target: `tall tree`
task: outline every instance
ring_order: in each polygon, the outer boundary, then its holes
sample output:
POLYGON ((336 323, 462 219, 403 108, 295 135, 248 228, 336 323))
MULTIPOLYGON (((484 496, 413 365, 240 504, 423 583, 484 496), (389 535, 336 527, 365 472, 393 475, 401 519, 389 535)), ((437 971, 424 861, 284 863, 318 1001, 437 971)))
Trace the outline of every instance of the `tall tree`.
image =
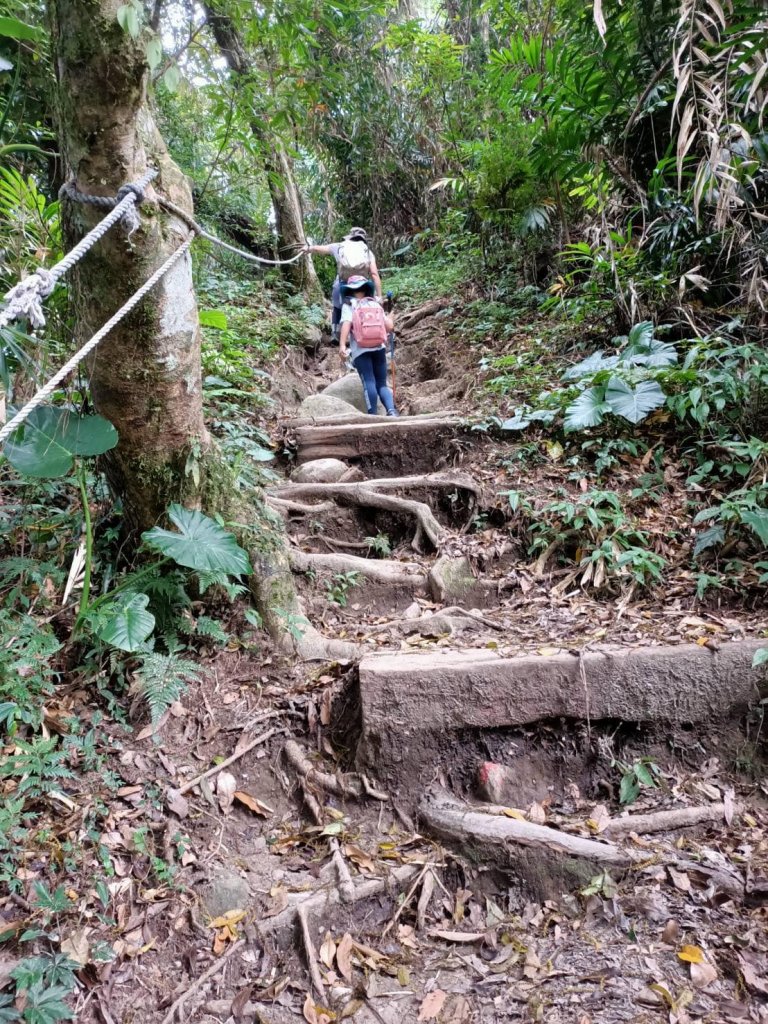
MULTIPOLYGON (((173 500, 246 524, 241 539, 250 551, 255 570, 253 585, 256 599, 269 630, 285 641, 296 635, 300 611, 280 527, 259 502, 246 502, 238 495, 232 477, 203 423, 199 323, 189 255, 167 274, 146 300, 103 341, 88 365, 95 408, 118 428, 119 442, 106 465, 108 480, 123 502, 126 519, 134 535, 159 521, 173 500)), ((55 59, 61 151, 78 189, 85 194, 114 195, 123 183, 137 179, 150 165, 160 170, 152 187, 188 212, 192 207, 188 186, 157 131, 147 99, 148 70, 143 39, 124 32, 118 23, 115 0, 50 0, 49 10, 55 59)), ((165 214, 152 202, 153 190, 149 189, 139 228, 129 239, 114 229, 78 265, 72 277, 76 339, 83 342, 145 281, 189 234, 182 220, 165 214)), ((67 209, 65 231, 71 244, 99 217, 86 205, 67 209)), ((329 645, 307 624, 297 645, 299 653, 311 657, 325 655, 329 645)))
MULTIPOLYGON (((305 242, 301 196, 291 159, 281 138, 270 129, 263 105, 256 102, 259 82, 263 83, 254 58, 246 51, 241 34, 232 18, 219 3, 205 3, 206 19, 231 73, 238 83, 252 133, 261 150, 275 216, 281 258, 292 257, 305 242)), ((308 300, 317 299, 323 294, 311 258, 308 254, 302 259, 283 268, 285 274, 308 300)))

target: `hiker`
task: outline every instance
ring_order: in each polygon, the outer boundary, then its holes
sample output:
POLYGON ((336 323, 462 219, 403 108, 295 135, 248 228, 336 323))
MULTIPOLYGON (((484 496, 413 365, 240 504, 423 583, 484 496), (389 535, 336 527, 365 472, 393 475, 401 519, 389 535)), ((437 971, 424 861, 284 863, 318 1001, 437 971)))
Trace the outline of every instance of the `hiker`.
POLYGON ((388 335, 395 329, 392 316, 385 313, 380 303, 376 300, 374 282, 360 275, 355 275, 341 286, 342 307, 341 312, 340 353, 342 362, 346 364, 348 347, 352 362, 362 381, 368 413, 375 416, 379 398, 385 407, 387 416, 398 416, 392 391, 387 384, 387 364, 386 347, 388 335))
POLYGON ((362 276, 373 281, 377 300, 382 301, 382 286, 374 254, 368 246, 367 232, 362 227, 352 227, 341 243, 332 243, 325 245, 307 245, 304 251, 313 254, 333 255, 337 264, 337 275, 333 285, 332 298, 332 338, 338 342, 343 300, 341 286, 353 276, 362 276))

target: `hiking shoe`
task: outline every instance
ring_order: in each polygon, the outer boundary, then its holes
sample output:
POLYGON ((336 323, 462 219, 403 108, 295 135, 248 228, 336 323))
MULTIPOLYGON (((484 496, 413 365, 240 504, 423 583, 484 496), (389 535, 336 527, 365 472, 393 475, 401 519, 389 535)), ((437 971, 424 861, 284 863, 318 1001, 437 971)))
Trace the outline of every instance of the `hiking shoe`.
POLYGON ((387 416, 390 417, 399 417, 399 413, 396 409, 392 409, 392 410, 387 411, 387 416))

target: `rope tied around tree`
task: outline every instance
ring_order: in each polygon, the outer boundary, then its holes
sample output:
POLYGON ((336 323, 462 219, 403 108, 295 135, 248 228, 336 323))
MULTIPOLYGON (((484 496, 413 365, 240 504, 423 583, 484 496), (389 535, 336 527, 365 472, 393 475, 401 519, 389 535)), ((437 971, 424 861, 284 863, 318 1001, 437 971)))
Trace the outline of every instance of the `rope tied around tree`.
POLYGON ((154 169, 149 171, 136 182, 125 184, 119 188, 115 196, 100 196, 81 192, 77 187, 74 179, 62 185, 58 195, 60 199, 66 198, 75 203, 86 205, 91 205, 100 209, 113 210, 125 199, 130 196, 134 196, 134 201, 124 207, 120 220, 123 228, 129 238, 140 226, 140 220, 137 208, 144 200, 146 187, 158 172, 154 169))
MULTIPOLYGON (((42 303, 52 292, 56 284, 109 230, 118 220, 126 226, 125 216, 131 214, 127 223, 128 230, 135 223, 138 227, 138 216, 135 207, 144 197, 145 188, 157 174, 156 169, 150 169, 135 182, 122 186, 115 197, 87 197, 88 200, 100 200, 92 204, 112 211, 82 238, 77 245, 50 269, 39 268, 8 291, 5 296, 6 306, 0 313, 0 328, 6 327, 16 320, 27 320, 33 329, 45 326, 45 318, 42 303)), ((62 187, 60 194, 71 198, 72 189, 79 196, 84 196, 71 183, 62 187)))

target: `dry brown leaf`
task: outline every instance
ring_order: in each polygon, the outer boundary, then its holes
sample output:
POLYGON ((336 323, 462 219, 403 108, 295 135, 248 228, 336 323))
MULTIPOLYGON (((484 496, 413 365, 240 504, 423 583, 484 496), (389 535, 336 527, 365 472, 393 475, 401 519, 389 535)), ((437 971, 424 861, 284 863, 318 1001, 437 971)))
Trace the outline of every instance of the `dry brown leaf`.
POLYGON ((303 1007, 303 1015, 307 1024, 319 1024, 318 1017, 314 1001, 311 994, 307 994, 303 1007))
POLYGON ((438 930, 431 930, 428 934, 432 937, 443 939, 445 941, 457 943, 472 943, 480 941, 484 938, 485 932, 469 932, 438 930))
POLYGON ((344 850, 346 857, 351 861, 362 871, 375 874, 376 868, 374 859, 368 854, 356 845, 350 844, 346 844, 344 850))
POLYGON ((530 946, 526 952, 523 970, 523 974, 525 978, 531 979, 535 978, 541 966, 540 960, 535 950, 530 946))
POLYGON ((233 909, 214 919, 210 923, 209 927, 216 928, 224 928, 233 927, 245 918, 247 911, 240 909, 233 909))
POLYGON ((347 982, 351 982, 352 978, 352 973, 351 956, 353 941, 349 933, 346 932, 338 944, 336 951, 336 959, 337 967, 341 975, 347 982))
POLYGON ((586 822, 587 827, 593 832, 597 834, 602 833, 608 825, 611 819, 609 812, 605 804, 598 804, 593 809, 589 818, 586 822))
POLYGON ((221 810, 225 813, 229 811, 232 805, 235 791, 237 790, 237 782, 235 777, 229 772, 223 771, 218 774, 216 784, 216 793, 221 810))
POLYGON ((353 999, 344 1006, 339 1017, 342 1019, 346 1019, 355 1015, 364 1005, 364 1001, 360 999, 353 999))
POLYGON ((186 818, 189 813, 189 801, 182 795, 178 789, 170 788, 166 792, 166 805, 170 811, 180 818, 186 818))
POLYGON ((678 922, 671 918, 666 924, 662 932, 661 941, 666 944, 671 945, 675 945, 679 936, 680 930, 678 922))
POLYGON ((329 970, 332 969, 336 953, 336 945, 333 940, 330 932, 326 932, 324 940, 320 948, 319 953, 321 961, 329 970))
POLYGON ((471 1006, 465 996, 458 994, 443 1016, 444 1024, 467 1024, 471 1020, 472 1014, 471 1006))
POLYGON ((254 987, 254 983, 243 987, 233 999, 230 1008, 230 1014, 236 1022, 240 1022, 243 1017, 245 1007, 249 1000, 254 987))
POLYGON ((93 929, 85 927, 85 928, 74 929, 68 933, 66 937, 61 941, 61 952, 71 960, 83 967, 87 965, 90 959, 90 945, 88 936, 93 929))
POLYGON ((679 871, 671 867, 668 867, 668 871, 675 887, 679 890, 685 892, 691 892, 692 890, 690 879, 687 873, 679 871))
POLYGON ((546 812, 544 806, 539 802, 534 801, 527 810, 526 815, 528 821, 538 824, 544 824, 546 821, 546 812))
POLYGON ((691 981, 695 989, 703 989, 717 980, 718 974, 716 967, 705 961, 700 963, 691 963, 690 970, 691 981))
POLYGON ((233 794, 233 799, 241 803, 253 812, 261 816, 266 817, 274 813, 274 809, 257 798, 245 791, 236 790, 233 794))
POLYGON ((403 925, 398 925, 398 939, 401 944, 409 948, 416 949, 419 947, 415 937, 415 932, 413 926, 403 925))
POLYGON ((739 957, 739 963, 743 979, 747 988, 755 992, 768 995, 768 980, 760 977, 755 969, 741 954, 739 957))
POLYGON ((418 1022, 436 1019, 442 1009, 446 999, 446 993, 439 989, 435 989, 426 996, 421 1005, 417 1020, 418 1022))

